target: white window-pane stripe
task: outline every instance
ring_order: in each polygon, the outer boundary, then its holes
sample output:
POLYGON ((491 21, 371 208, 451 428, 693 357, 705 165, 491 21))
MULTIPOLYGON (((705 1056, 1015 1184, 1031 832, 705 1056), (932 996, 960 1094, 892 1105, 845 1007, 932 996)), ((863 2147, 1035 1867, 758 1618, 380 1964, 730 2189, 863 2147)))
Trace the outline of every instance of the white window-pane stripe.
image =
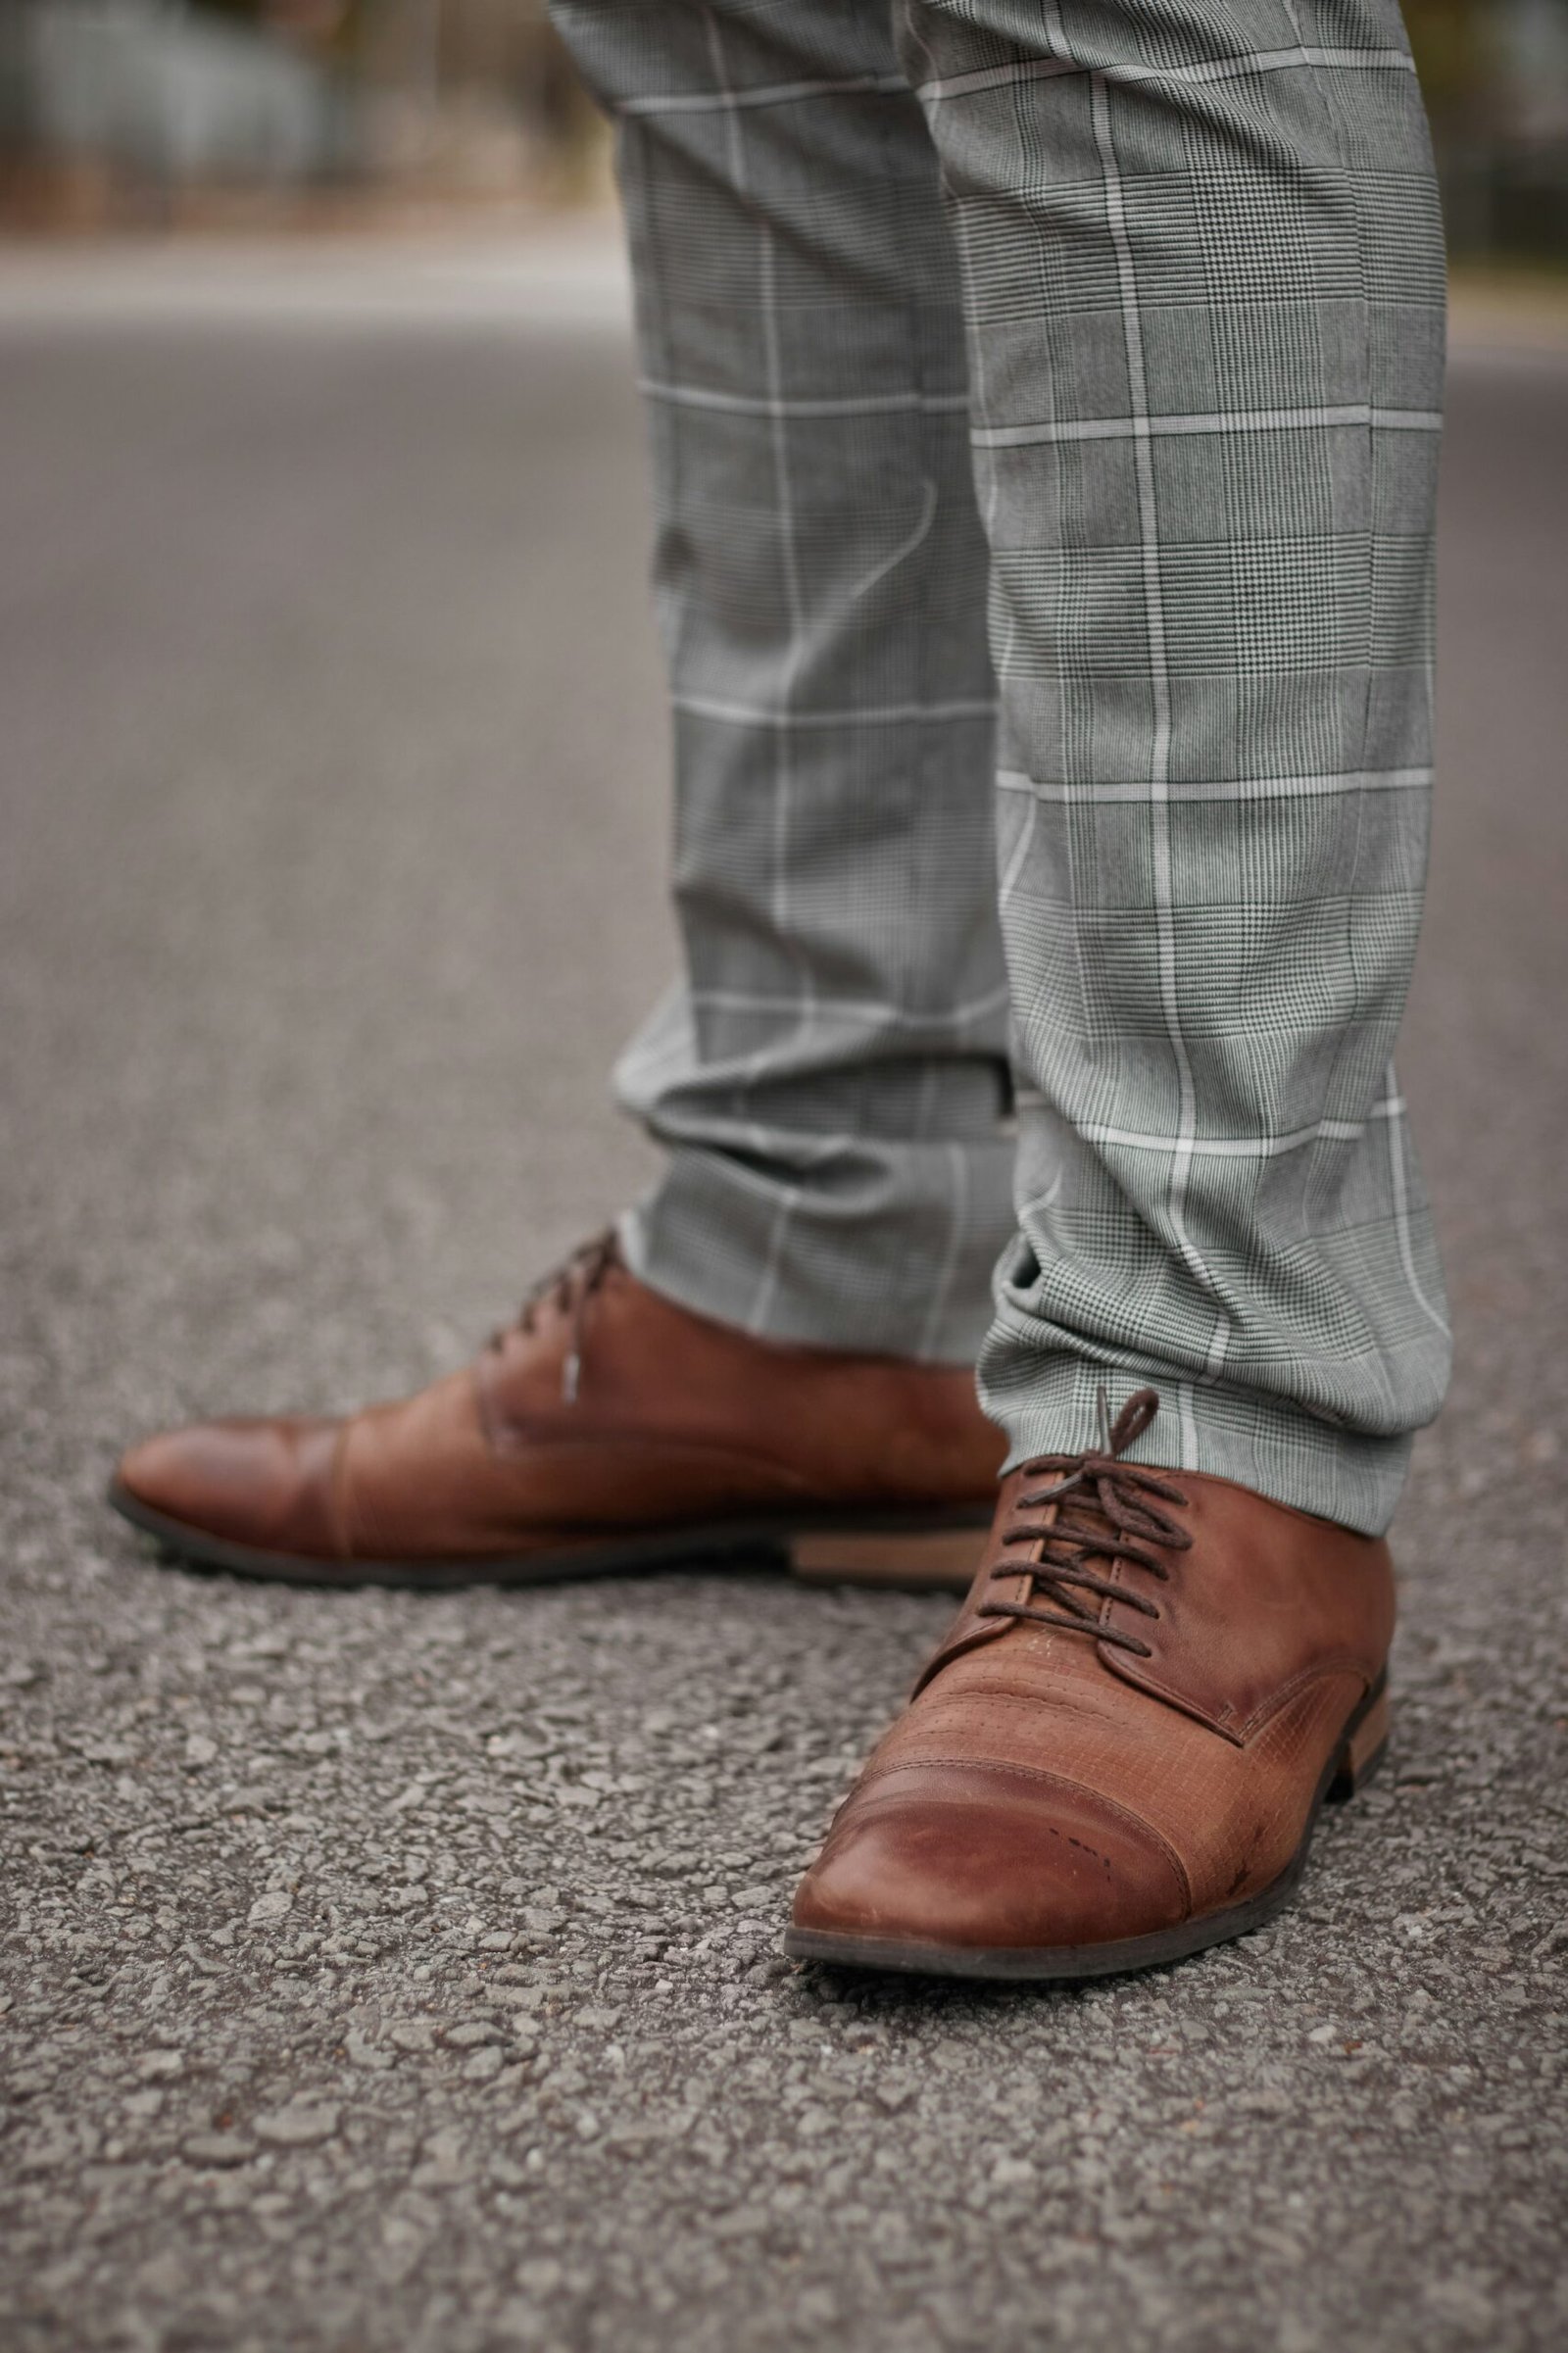
MULTIPOLYGON (((1294 48, 1199 62, 1185 66, 1117 66, 1117 83, 1182 83, 1194 85, 1300 68, 1323 68, 1338 71, 1414 71, 1412 59, 1401 50, 1294 48)), ((924 102, 941 101, 1089 71, 1069 58, 1025 60, 918 84, 916 93, 924 102)))
MULTIPOLYGON (((1434 780, 1431 766, 1314 775, 1285 775, 1267 778, 1167 780, 1169 798, 1188 802, 1238 801, 1348 794, 1363 791, 1411 791, 1427 789, 1434 780)), ((1148 786, 1143 780, 1107 780, 1082 786, 1055 779, 1040 780, 1018 771, 1003 770, 997 775, 997 789, 1065 806, 1139 803, 1147 800, 1148 786)))
MULTIPOLYGON (((1143 1133, 1107 1125, 1086 1124, 1080 1131, 1087 1140, 1105 1147, 1174 1154, 1180 1152, 1199 1156, 1257 1160, 1285 1155, 1321 1141, 1355 1142, 1363 1135, 1367 1121, 1323 1120, 1281 1136, 1211 1139, 1143 1133)), ((1396 1119, 1402 1117, 1405 1105, 1399 1097, 1386 1098, 1371 1106, 1366 1119, 1396 1119)))
POLYGON ((805 710, 787 711, 775 705, 726 702, 681 694, 672 698, 674 709, 692 715, 740 725, 797 729, 994 719, 996 702, 967 700, 942 704, 909 704, 814 711, 805 710))
POLYGON ((640 117, 760 108, 843 95, 907 94, 908 85, 902 74, 818 80, 808 79, 731 91, 675 93, 620 99, 617 111, 626 116, 640 117))
POLYGON ((688 991, 692 1002, 716 1010, 777 1014, 781 1011, 808 1012, 812 1018, 939 1029, 961 1026, 1006 1004, 1008 992, 1004 986, 959 1005, 926 1011, 872 1000, 814 998, 808 1008, 803 1008, 799 998, 694 986, 688 991))
POLYGON ((912 413, 926 414, 964 413, 970 406, 968 394, 931 395, 911 391, 896 394, 827 399, 791 399, 736 394, 641 378, 638 387, 645 396, 678 406, 742 415, 802 419, 912 413))
POLYGON ((1126 439, 1142 435, 1171 436, 1286 431, 1303 429, 1350 427, 1440 433, 1443 423, 1442 413, 1374 408, 1362 403, 1327 407, 1207 414, 1132 417, 1041 422, 978 429, 972 436, 975 446, 991 449, 1126 439))
POLYGON ((1412 1296, 1424 1314, 1446 1339, 1451 1337, 1448 1321, 1428 1297, 1415 1266, 1404 1154, 1404 1102, 1395 1089, 1393 1066, 1389 1071, 1391 1094, 1388 1100, 1390 1163, 1396 1229, 1401 1261, 1412 1296))
MULTIPOLYGON (((1159 553, 1157 501, 1148 435, 1140 430, 1134 441, 1150 681, 1154 720, 1148 797, 1152 821, 1152 863, 1162 1008, 1177 1072, 1180 1127, 1167 1186, 1172 1238, 1200 1289, 1207 1299, 1217 1298, 1217 1288, 1188 1230, 1185 1203, 1197 1118, 1196 1087, 1180 1017, 1168 801, 1171 703, 1159 553)), ((1148 391, 1136 273, 1104 78, 1096 74, 1091 82, 1094 130, 1104 179, 1106 222, 1115 254, 1131 402, 1137 418, 1147 418, 1148 391)), ((1223 1310, 1216 1310, 1205 1371, 1218 1373, 1226 1345, 1223 1310)), ((1186 1388, 1182 1385, 1183 1462, 1191 1462, 1196 1439, 1186 1388)))

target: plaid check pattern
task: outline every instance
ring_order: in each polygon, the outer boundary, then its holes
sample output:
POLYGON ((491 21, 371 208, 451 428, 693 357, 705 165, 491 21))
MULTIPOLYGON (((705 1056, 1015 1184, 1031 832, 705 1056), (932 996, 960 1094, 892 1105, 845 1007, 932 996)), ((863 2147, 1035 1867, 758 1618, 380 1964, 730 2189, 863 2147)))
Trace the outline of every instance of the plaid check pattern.
POLYGON ((1421 915, 1432 753, 1432 548, 1444 344, 1443 248, 1425 123, 1396 0, 557 0, 557 22, 616 121, 657 488, 656 576, 674 703, 682 983, 622 1058, 619 1092, 669 1149, 665 1179, 627 1223, 628 1250, 650 1282, 703 1310, 779 1338, 980 1361, 981 1393, 1021 1455, 1086 1441, 1098 1386, 1156 1385, 1168 1407, 1142 1448, 1371 1531, 1392 1515, 1414 1429, 1438 1410, 1449 1361, 1441 1274, 1392 1059, 1421 915))

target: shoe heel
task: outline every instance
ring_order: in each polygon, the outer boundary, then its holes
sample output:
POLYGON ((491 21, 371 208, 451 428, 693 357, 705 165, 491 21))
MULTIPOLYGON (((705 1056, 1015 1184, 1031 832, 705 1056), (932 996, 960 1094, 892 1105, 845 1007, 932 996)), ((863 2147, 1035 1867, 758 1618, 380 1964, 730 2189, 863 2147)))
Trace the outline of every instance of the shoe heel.
POLYGON ((813 1584, 845 1584, 891 1589, 965 1593, 971 1584, 988 1538, 989 1525, 941 1529, 824 1532, 798 1535, 789 1541, 789 1562, 794 1575, 813 1584))
POLYGON ((1344 1744, 1326 1794, 1326 1801, 1336 1803, 1348 1800, 1371 1779, 1385 1759, 1391 1728, 1391 1705, 1389 1693, 1384 1689, 1344 1744))

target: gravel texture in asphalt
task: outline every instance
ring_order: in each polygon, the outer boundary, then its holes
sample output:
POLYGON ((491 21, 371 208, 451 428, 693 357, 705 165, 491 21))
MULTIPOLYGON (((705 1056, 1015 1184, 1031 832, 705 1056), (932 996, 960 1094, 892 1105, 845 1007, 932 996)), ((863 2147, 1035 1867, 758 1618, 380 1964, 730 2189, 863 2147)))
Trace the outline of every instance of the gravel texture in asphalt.
POLYGON ((792 1882, 947 1607, 732 1573, 447 1596, 278 1590, 165 1569, 99 1500, 116 1449, 144 1429, 205 1409, 326 1407, 408 1387, 462 1360, 533 1277, 643 1181, 647 1152, 606 1106, 605 1066, 667 969, 665 734, 641 577, 648 513, 616 281, 443 280, 402 303, 382 262, 363 305, 245 265, 102 269, 35 261, 0 334, 0 704, 3 726, 0 1593, 1 2333, 9 2352, 612 2353, 612 2349, 1326 2353, 1344 2346, 1489 2353, 1568 2342, 1564 2116, 1568 1701, 1564 1671, 1564 1192, 1568 1167, 1568 797, 1563 790, 1568 367, 1472 350, 1455 369, 1446 491, 1444 772, 1433 905, 1404 1069, 1446 1240, 1460 1347, 1452 1408, 1423 1444, 1396 1538, 1404 1581, 1394 1763, 1360 1801, 1326 1820, 1300 1902, 1267 1933, 1166 1973, 1066 1992, 970 1990, 798 1970, 777 1949, 792 1882))

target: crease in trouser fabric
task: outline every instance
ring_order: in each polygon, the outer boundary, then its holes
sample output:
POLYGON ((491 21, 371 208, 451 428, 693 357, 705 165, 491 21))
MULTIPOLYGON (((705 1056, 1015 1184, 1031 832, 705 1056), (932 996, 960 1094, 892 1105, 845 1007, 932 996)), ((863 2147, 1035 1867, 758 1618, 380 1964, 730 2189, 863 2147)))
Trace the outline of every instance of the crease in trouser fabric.
POLYGON ((588 3, 555 13, 588 79, 617 118, 617 162, 633 260, 656 509, 655 582, 671 681, 676 787, 674 892, 684 961, 679 984, 620 1058, 617 1095, 665 1149, 665 1173, 622 1228, 635 1270, 682 1302, 778 1339, 972 1362, 990 1318, 990 1271, 1011 1226, 1007 993, 994 901, 994 702, 984 613, 987 563, 968 465, 966 361, 951 243, 924 120, 900 78, 885 10, 626 9, 588 3), (806 103, 755 104, 758 93, 807 83, 806 103), (662 92, 698 102, 660 112, 662 92))
POLYGON ((688 1304, 785 1339, 956 1357, 979 1348, 982 1397, 1023 1456, 1087 1441, 1098 1388, 1154 1384, 1169 1407, 1140 1448, 1372 1531, 1393 1512, 1414 1431, 1438 1409, 1449 1357, 1440 1267, 1392 1059, 1421 914, 1432 758, 1432 549, 1444 328, 1443 256, 1426 125, 1395 0, 898 0, 892 28, 877 9, 662 9, 560 0, 556 18, 618 123, 656 476, 657 574, 674 702, 681 983, 620 1062, 619 1093, 668 1150, 667 1175, 627 1225, 633 1263, 688 1304), (1004 1126, 1012 1061, 1021 1095, 1016 1149, 1004 1126))

